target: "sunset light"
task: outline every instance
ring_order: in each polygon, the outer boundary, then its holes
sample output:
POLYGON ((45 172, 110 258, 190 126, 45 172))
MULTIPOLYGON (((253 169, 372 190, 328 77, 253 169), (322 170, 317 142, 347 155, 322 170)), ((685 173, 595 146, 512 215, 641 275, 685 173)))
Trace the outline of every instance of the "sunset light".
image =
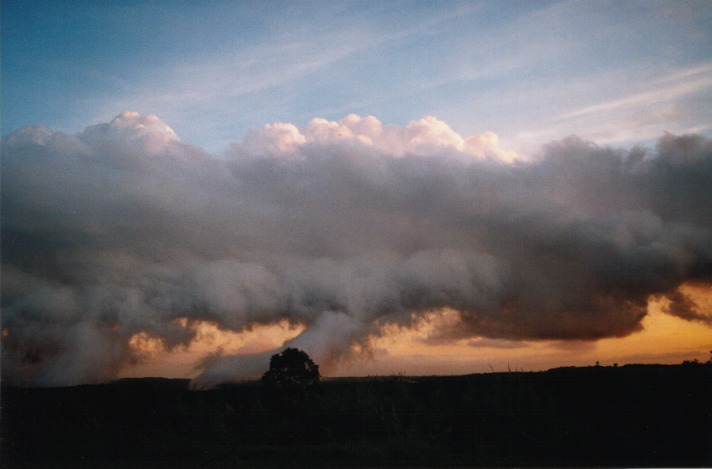
POLYGON ((2 0, 0 11, 0 459, 3 468, 470 467, 712 467, 712 9, 711 0, 209 0, 2 0))
POLYGON ((273 355, 288 347, 303 350, 318 363, 323 376, 451 375, 615 364, 705 362, 712 347, 712 93, 711 10, 705 2, 296 2, 55 2, 35 0, 2 3, 2 380, 24 386, 62 386, 108 382, 125 377, 186 378, 203 387, 260 378, 273 355))

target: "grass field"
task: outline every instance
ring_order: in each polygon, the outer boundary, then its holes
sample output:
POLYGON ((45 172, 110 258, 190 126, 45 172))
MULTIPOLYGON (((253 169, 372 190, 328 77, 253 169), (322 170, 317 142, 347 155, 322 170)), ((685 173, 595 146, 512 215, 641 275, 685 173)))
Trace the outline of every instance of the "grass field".
POLYGON ((708 364, 679 365, 630 365, 618 367, 559 368, 543 372, 517 372, 445 377, 389 377, 324 379, 316 387, 270 391, 258 383, 231 384, 208 390, 190 390, 188 380, 127 379, 107 384, 60 388, 2 388, 2 467, 260 467, 271 466, 436 467, 510 466, 699 467, 712 466, 712 367, 708 364))

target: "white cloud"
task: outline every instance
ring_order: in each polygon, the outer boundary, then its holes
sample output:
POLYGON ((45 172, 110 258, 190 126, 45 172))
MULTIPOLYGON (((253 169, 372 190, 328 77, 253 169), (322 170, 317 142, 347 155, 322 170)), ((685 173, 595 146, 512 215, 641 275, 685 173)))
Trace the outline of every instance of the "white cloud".
POLYGON ((497 135, 492 132, 486 132, 480 135, 464 138, 450 128, 446 123, 431 116, 412 121, 404 127, 393 125, 383 125, 375 116, 360 117, 353 113, 338 121, 331 121, 321 118, 313 118, 303 129, 288 123, 268 124, 262 128, 249 130, 244 141, 231 146, 228 153, 240 156, 276 156, 295 155, 300 147, 313 143, 324 145, 342 144, 346 143, 366 146, 383 153, 398 157, 409 155, 429 156, 452 152, 477 159, 496 159, 508 162, 517 160, 516 153, 499 148, 497 135))

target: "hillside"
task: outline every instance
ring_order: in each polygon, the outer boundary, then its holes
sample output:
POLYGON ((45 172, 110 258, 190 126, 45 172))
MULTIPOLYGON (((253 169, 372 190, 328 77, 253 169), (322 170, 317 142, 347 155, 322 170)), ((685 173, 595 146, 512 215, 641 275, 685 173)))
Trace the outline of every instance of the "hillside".
POLYGON ((631 365, 616 367, 561 368, 535 373, 513 372, 444 377, 390 377, 326 379, 313 389, 269 393, 258 383, 224 385, 212 390, 190 390, 188 380, 148 379, 126 379, 107 384, 59 388, 2 388, 2 467, 178 467, 311 466, 315 464, 348 466, 712 466, 712 366, 699 364, 681 365, 631 365))

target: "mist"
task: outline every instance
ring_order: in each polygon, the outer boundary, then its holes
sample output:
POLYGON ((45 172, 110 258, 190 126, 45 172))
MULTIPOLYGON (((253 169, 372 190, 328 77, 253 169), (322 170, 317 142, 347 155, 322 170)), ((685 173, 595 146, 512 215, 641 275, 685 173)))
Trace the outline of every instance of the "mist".
MULTIPOLYGON (((461 137, 443 122, 429 116, 402 127, 383 124, 374 117, 348 116, 337 122, 316 118, 303 127, 281 122, 253 130, 219 156, 184 142, 159 117, 127 112, 71 136, 39 126, 23 128, 2 138, 2 380, 32 385, 62 385, 107 381, 141 356, 130 345, 131 337, 142 332, 160 340, 167 349, 189 344, 196 334, 190 322, 209 321, 228 331, 284 321, 305 326, 304 332, 284 345, 301 347, 322 366, 367 348, 367 339, 393 324, 409 327, 427 314, 445 308, 458 311, 459 323, 439 326, 431 338, 440 342, 473 339, 592 341, 609 337, 622 337, 640 330, 650 298, 669 297, 668 314, 712 325, 712 317, 679 289, 684 283, 712 283, 712 141, 698 135, 663 135, 654 148, 620 149, 600 146, 573 136, 545 145, 537 155, 521 156, 500 147, 495 133, 461 137)), ((199 384, 259 376, 267 368, 270 352, 238 356, 214 354, 203 360, 199 384)))

